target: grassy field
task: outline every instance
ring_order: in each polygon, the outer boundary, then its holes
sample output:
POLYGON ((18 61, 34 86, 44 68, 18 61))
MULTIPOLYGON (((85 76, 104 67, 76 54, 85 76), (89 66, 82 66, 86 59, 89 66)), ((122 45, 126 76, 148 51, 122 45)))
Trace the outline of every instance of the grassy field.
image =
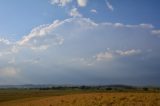
POLYGON ((113 91, 106 91, 98 90, 100 91, 94 90, 27 90, 21 89, 19 90, 0 90, 0 106, 160 106, 160 94, 159 92, 147 91, 129 91, 125 92, 113 91))

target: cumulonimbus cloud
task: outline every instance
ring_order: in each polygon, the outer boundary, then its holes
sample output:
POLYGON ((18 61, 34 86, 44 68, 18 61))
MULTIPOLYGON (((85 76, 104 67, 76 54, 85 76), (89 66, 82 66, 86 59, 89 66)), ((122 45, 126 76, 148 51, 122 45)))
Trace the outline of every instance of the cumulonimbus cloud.
MULTIPOLYGON (((155 53, 154 50, 159 49, 157 40, 155 40, 154 43, 151 41, 158 38, 154 36, 153 37, 151 31, 155 30, 153 25, 149 24, 144 24, 131 25, 120 23, 112 23, 108 22, 98 23, 88 18, 80 17, 73 17, 68 19, 62 20, 55 20, 53 23, 45 25, 41 25, 35 28, 27 35, 17 41, 13 43, 9 43, 10 41, 5 39, 1 40, 0 51, 1 54, 0 59, 0 66, 12 67, 15 66, 21 69, 20 74, 26 78, 30 78, 31 81, 39 81, 39 79, 35 80, 33 76, 30 76, 27 71, 33 72, 37 75, 43 76, 46 69, 48 74, 46 74, 47 78, 51 78, 52 76, 47 76, 52 74, 56 75, 53 77, 58 78, 67 79, 67 76, 70 76, 70 71, 65 70, 79 70, 80 73, 85 73, 84 69, 89 69, 96 73, 97 71, 95 68, 98 68, 98 72, 108 68, 112 70, 113 67, 117 65, 118 68, 119 64, 118 63, 124 64, 123 68, 127 70, 130 69, 126 64, 131 64, 135 67, 139 67, 134 64, 133 65, 134 61, 141 62, 142 58, 144 59, 149 57, 152 58, 152 52, 148 52, 147 57, 144 51, 150 49, 155 53), (61 75, 61 73, 67 73, 62 77, 57 75, 61 75), (124 63, 124 59, 126 62, 127 60, 130 62, 124 63), (59 69, 56 67, 63 67, 59 69), (136 60, 132 59, 136 57, 136 60), (106 64, 109 63, 109 65, 106 64)), ((16 76, 19 71, 15 71, 14 70, 8 74, 9 72, 3 73, 7 76, 16 76)), ((9 68, 4 67, 3 70, 8 70, 9 68)), ((151 65, 146 62, 145 65, 151 65)), ((92 76, 96 78, 96 74, 92 76)), ((106 72, 106 75, 110 74, 106 72)))

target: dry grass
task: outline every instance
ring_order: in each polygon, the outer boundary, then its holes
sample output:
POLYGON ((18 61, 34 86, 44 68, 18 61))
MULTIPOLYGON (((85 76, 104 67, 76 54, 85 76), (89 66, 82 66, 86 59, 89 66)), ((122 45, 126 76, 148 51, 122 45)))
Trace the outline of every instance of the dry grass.
POLYGON ((68 95, 58 96, 48 97, 33 99, 32 98, 28 99, 16 100, 8 102, 1 103, 0 106, 160 106, 160 93, 130 93, 124 92, 118 93, 115 92, 111 93, 95 93, 77 94, 68 95))

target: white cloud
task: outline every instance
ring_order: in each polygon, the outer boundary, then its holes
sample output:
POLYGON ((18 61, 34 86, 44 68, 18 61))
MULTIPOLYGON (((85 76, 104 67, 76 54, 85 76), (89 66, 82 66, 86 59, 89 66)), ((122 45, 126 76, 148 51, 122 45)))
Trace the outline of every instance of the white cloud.
POLYGON ((12 44, 11 43, 8 39, 0 38, 0 45, 2 43, 8 45, 12 44))
POLYGON ((77 0, 78 5, 81 7, 85 7, 87 5, 87 1, 89 0, 77 0))
POLYGON ((121 56, 131 56, 136 55, 142 52, 140 51, 142 50, 132 49, 130 50, 123 51, 121 50, 116 50, 116 54, 117 53, 121 56))
MULTIPOLYGON (((130 25, 125 24, 121 23, 96 23, 90 19, 88 18, 79 17, 82 15, 77 11, 77 8, 73 8, 71 11, 70 15, 74 16, 74 18, 67 19, 62 21, 56 20, 51 24, 43 25, 41 25, 33 29, 28 35, 24 36, 21 40, 17 41, 17 43, 12 42, 7 39, 2 38, 0 39, 0 43, 2 43, 0 50, 0 54, 1 58, 3 55, 9 55, 13 53, 17 53, 20 49, 25 47, 29 48, 33 50, 45 50, 49 48, 51 46, 55 46, 62 45, 64 41, 64 37, 60 35, 55 34, 53 31, 62 25, 66 24, 64 23, 69 23, 73 24, 75 23, 81 26, 81 28, 86 30, 93 29, 98 29, 97 26, 106 28, 107 25, 107 27, 124 28, 137 28, 141 29, 150 30, 152 31, 152 34, 158 35, 160 32, 159 30, 154 30, 154 26, 150 24, 146 24, 130 25)), ((135 52, 133 49, 132 51, 119 51, 119 53, 124 54, 122 53, 126 54, 131 52, 131 53, 135 52)))
POLYGON ((112 27, 121 28, 135 28, 148 29, 152 29, 155 27, 151 24, 139 24, 135 25, 129 24, 117 23, 103 22, 105 23, 101 23, 101 25, 112 27))
POLYGON ((95 56, 93 56, 97 58, 96 59, 97 61, 110 60, 116 57, 125 56, 131 56, 136 55, 141 53, 141 50, 137 49, 123 50, 111 50, 109 49, 105 52, 101 52, 99 53, 95 56))
POLYGON ((91 9, 90 12, 95 13, 97 13, 97 10, 95 9, 91 9))
POLYGON ((54 4, 52 5, 57 4, 59 6, 64 6, 71 2, 73 0, 51 0, 51 4, 54 4))
MULTIPOLYGON (((61 25, 65 24, 66 23, 71 23, 75 21, 75 23, 77 23, 83 27, 83 29, 85 25, 85 28, 89 28, 97 26, 98 25, 91 20, 86 18, 79 17, 77 16, 82 16, 78 13, 77 8, 74 8, 72 11, 72 15, 76 17, 74 18, 67 19, 63 21, 55 20, 52 24, 42 25, 41 25, 33 29, 29 34, 25 36, 20 40, 15 43, 14 42, 10 49, 11 50, 6 51, 5 53, 1 53, 1 55, 15 53, 19 52, 19 50, 25 47, 29 48, 33 50, 45 50, 49 48, 51 46, 55 46, 62 45, 64 41, 64 40, 63 36, 57 35, 52 32, 61 25)), ((0 41, 6 44, 11 44, 7 39, 3 39, 0 41)))
POLYGON ((104 0, 106 1, 106 4, 109 10, 113 11, 114 9, 114 8, 110 3, 108 0, 104 0))
POLYGON ((51 33, 54 29, 54 28, 58 27, 61 23, 59 20, 55 20, 52 24, 48 25, 41 25, 35 28, 27 35, 22 38, 22 40, 18 41, 19 46, 20 45, 23 45, 35 37, 41 37, 46 36, 51 33))
POLYGON ((33 59, 29 59, 23 60, 23 63, 28 64, 38 64, 40 62, 40 58, 31 58, 33 59))
POLYGON ((103 52, 101 53, 100 53, 96 55, 96 59, 97 61, 110 60, 113 58, 113 54, 109 52, 103 52))
MULTIPOLYGON (((21 40, 16 43, 20 46, 27 46, 34 50, 46 50, 49 46, 62 45, 64 40, 65 39, 61 36, 59 36, 51 32, 54 30, 54 29, 63 23, 63 20, 62 22, 57 20, 52 23, 53 24, 47 25, 42 25, 35 28, 26 36, 23 37, 22 40, 21 40)), ((16 47, 15 47, 11 49, 14 51, 17 51, 16 47)))
POLYGON ((81 18, 77 20, 75 20, 75 23, 79 24, 83 29, 91 29, 96 27, 100 24, 95 23, 95 22, 88 18, 81 18))
MULTIPOLYGON (((71 0, 50 0, 50 3, 54 5, 56 4, 56 5, 64 7, 62 6, 65 6, 71 2, 73 1, 71 0)), ((77 4, 81 7, 85 7, 87 4, 88 0, 77 0, 77 4)))
POLYGON ((125 27, 125 25, 121 23, 115 23, 114 26, 117 27, 125 27))
POLYGON ((84 65, 91 66, 95 65, 100 62, 109 62, 113 60, 113 58, 115 62, 118 57, 124 57, 122 58, 129 57, 140 54, 141 52, 142 54, 141 50, 137 49, 123 50, 110 50, 108 47, 107 51, 103 52, 100 52, 93 56, 86 58, 80 57, 82 58, 76 58, 72 59, 73 64, 74 63, 78 63, 84 65))
POLYGON ((14 67, 6 67, 4 68, 0 68, 0 74, 1 72, 0 76, 7 77, 13 77, 17 76, 20 71, 20 70, 14 67))
POLYGON ((72 61, 71 62, 75 64, 75 63, 87 66, 91 66, 95 64, 94 63, 91 57, 91 59, 87 58, 89 59, 85 58, 74 58, 70 60, 72 61))
POLYGON ((151 24, 147 24, 141 23, 143 24, 139 24, 140 27, 148 29, 153 29, 155 27, 151 24))
POLYGON ((72 8, 69 14, 70 16, 75 17, 82 17, 82 15, 78 12, 77 8, 73 8, 73 10, 72 8))
POLYGON ((160 30, 152 30, 151 32, 152 34, 157 36, 160 37, 160 30))
MULTIPOLYGON (((17 53, 20 49, 25 47, 29 48, 33 50, 45 50, 47 49, 51 46, 55 46, 62 45, 64 41, 65 40, 63 36, 55 34, 53 31, 62 25, 66 24, 64 23, 69 23, 73 24, 75 23, 79 25, 84 30, 95 29, 93 28, 98 29, 98 27, 97 26, 106 28, 107 25, 107 27, 124 28, 137 28, 141 29, 150 30, 152 31, 152 34, 159 34, 160 31, 158 30, 153 30, 154 26, 150 24, 146 24, 130 25, 125 24, 121 23, 96 23, 90 19, 89 18, 77 17, 75 16, 81 16, 77 10, 77 8, 73 8, 71 14, 71 15, 76 17, 68 19, 62 21, 56 20, 51 24, 43 25, 41 25, 33 29, 29 34, 25 36, 20 40, 15 43, 12 42, 7 39, 3 39, 3 38, 0 39, 0 43, 6 44, 2 47, 4 48, 1 47, 0 52, 0 56, 7 55, 9 55, 13 53, 17 53), (8 45, 10 46, 5 46, 8 45)), ((125 53, 124 54, 136 52, 137 51, 132 50, 132 51, 119 51, 119 53, 123 54, 123 52, 125 53)), ((78 29, 80 29, 79 27, 78 29)))
POLYGON ((0 38, 0 57, 4 57, 3 56, 12 54, 11 50, 10 50, 14 44, 13 42, 12 42, 8 39, 0 38))
POLYGON ((36 46, 38 47, 32 46, 31 45, 31 49, 34 50, 45 50, 49 48, 49 45, 43 45, 39 46, 36 46))

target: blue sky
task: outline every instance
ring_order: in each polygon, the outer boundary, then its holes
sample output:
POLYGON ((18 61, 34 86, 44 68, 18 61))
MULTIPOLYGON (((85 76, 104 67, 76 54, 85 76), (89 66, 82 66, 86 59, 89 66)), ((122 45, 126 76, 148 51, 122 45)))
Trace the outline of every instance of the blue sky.
POLYGON ((114 0, 22 0, 1 0, 0 3, 0 75, 0 84, 77 84, 118 84, 141 85, 160 85, 159 80, 160 70, 160 28, 159 21, 160 17, 159 13, 160 7, 159 8, 160 0, 120 0, 122 1, 114 0))

